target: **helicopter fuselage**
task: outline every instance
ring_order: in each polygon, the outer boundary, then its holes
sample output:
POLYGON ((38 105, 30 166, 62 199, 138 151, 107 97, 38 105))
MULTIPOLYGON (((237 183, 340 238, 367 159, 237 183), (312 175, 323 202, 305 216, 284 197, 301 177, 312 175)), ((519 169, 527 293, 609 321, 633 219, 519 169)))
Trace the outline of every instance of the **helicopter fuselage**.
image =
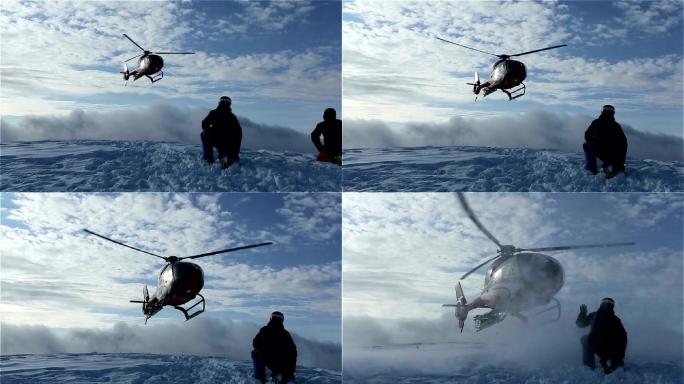
POLYGON ((524 86, 523 82, 526 77, 526 67, 522 62, 509 59, 503 59, 498 61, 494 64, 490 75, 490 79, 480 84, 477 78, 473 88, 474 94, 479 95, 482 91, 483 97, 495 92, 498 88, 508 95, 510 100, 523 95, 512 96, 512 94, 522 91, 524 95, 524 86), (523 84, 523 87, 510 92, 505 90, 515 88, 523 84))
POLYGON ((549 302, 562 287, 564 283, 564 272, 560 263, 554 258, 545 254, 524 252, 501 258, 493 263, 486 274, 484 288, 480 297, 468 304, 489 308, 501 312, 517 313, 548 304, 549 302))
MULTIPOLYGON (((170 305, 182 311, 188 317, 188 313, 179 307, 196 298, 203 287, 204 280, 202 268, 196 264, 188 262, 177 261, 175 262, 166 264, 161 270, 157 287, 154 294, 150 297, 147 297, 147 286, 144 290, 143 307, 143 313, 147 320, 161 310, 165 305, 170 305)), ((200 302, 204 301, 203 297, 200 302)))
POLYGON ((163 68, 164 62, 162 57, 158 55, 152 54, 144 55, 138 60, 138 68, 135 70, 139 73, 136 76, 138 77, 146 75, 153 75, 159 72, 163 68))
POLYGON ((167 264, 163 267, 159 277, 158 285, 153 296, 155 298, 164 305, 182 305, 194 299, 201 290, 204 282, 203 275, 203 271, 199 265, 193 263, 180 261, 173 263, 167 264))
POLYGON ((522 62, 514 60, 508 59, 506 60, 499 60, 493 65, 489 82, 491 87, 496 87, 502 89, 510 89, 519 86, 526 79, 526 67, 522 62))

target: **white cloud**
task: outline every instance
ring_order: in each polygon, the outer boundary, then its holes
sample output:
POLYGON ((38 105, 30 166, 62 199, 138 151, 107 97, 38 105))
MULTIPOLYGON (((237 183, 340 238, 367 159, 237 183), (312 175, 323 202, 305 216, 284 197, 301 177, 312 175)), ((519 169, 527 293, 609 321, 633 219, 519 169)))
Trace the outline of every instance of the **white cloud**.
MULTIPOLYGON (((609 27, 602 25, 590 26, 570 13, 568 5, 556 2, 386 2, 356 1, 344 3, 343 46, 344 115, 346 119, 376 119, 395 124, 419 120, 442 122, 455 115, 477 112, 488 115, 508 103, 506 96, 500 93, 489 96, 485 102, 474 104, 474 97, 465 83, 472 81, 472 72, 479 71, 484 78, 495 58, 441 42, 434 38, 438 36, 494 53, 515 53, 565 43, 570 46, 524 57, 528 68, 527 95, 515 103, 528 103, 593 111, 600 105, 610 102, 625 110, 646 111, 651 107, 674 111, 681 110, 682 88, 682 58, 678 51, 650 58, 606 59, 578 56, 592 34, 609 27)), ((662 11, 672 17, 682 14, 665 7, 662 11)), ((617 36, 623 32, 612 30, 617 36)))
MULTIPOLYGON (((140 297, 143 282, 154 286, 156 277, 163 264, 160 260, 110 243, 82 232, 86 228, 136 247, 164 256, 184 256, 274 239, 280 232, 278 220, 255 229, 235 219, 229 210, 219 209, 220 194, 184 194, 130 193, 114 195, 108 194, 56 194, 3 194, 6 221, 0 226, 2 257, 2 311, 4 324, 44 325, 51 327, 70 328, 76 326, 101 328, 115 321, 140 323, 139 307, 127 302, 140 297)), ((260 262, 260 256, 272 255, 287 243, 244 251, 239 254, 249 257, 250 262, 235 262, 226 257, 204 258, 196 262, 205 270, 207 307, 217 312, 225 310, 259 317, 263 316, 263 299, 282 303, 294 317, 334 316, 340 312, 340 261, 311 264, 296 263, 283 258, 277 266, 260 262)), ((160 317, 180 317, 180 313, 165 312, 160 317)), ((301 230, 293 223, 289 226, 294 233, 301 230)), ((299 244, 297 249, 305 251, 307 245, 299 244)))
POLYGON ((626 28, 650 34, 660 34, 670 30, 682 23, 682 2, 677 0, 670 0, 646 2, 631 0, 633 1, 618 1, 614 3, 617 8, 623 11, 623 14, 613 19, 617 22, 623 24, 626 28))
POLYGON ((337 49, 331 46, 312 47, 296 52, 284 48, 270 53, 256 52, 239 56, 228 52, 205 52, 198 49, 195 55, 177 55, 166 57, 165 73, 172 78, 152 85, 144 78, 125 87, 118 72, 122 61, 137 53, 138 49, 121 35, 126 33, 148 50, 190 51, 187 36, 203 39, 205 35, 226 37, 226 31, 245 34, 253 30, 281 33, 294 23, 303 23, 315 6, 305 2, 233 3, 243 11, 233 14, 230 20, 215 20, 213 15, 204 14, 182 3, 168 2, 59 2, 26 2, 4 1, 0 21, 2 40, 2 56, 0 62, 4 89, 0 98, 2 115, 48 114, 69 112, 75 108, 111 111, 113 107, 93 99, 118 100, 114 103, 131 107, 140 105, 140 98, 179 98, 214 104, 217 96, 216 86, 232 90, 231 96, 243 103, 262 103, 266 100, 324 109, 325 104, 339 104, 340 84, 339 67, 327 59, 337 49), (208 27, 218 23, 219 28, 208 27))

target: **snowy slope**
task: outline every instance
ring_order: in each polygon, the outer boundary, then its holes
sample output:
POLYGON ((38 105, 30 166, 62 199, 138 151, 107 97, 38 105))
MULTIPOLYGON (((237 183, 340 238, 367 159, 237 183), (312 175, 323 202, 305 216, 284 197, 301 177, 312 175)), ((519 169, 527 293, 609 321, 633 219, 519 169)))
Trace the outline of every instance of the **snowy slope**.
POLYGON ((218 164, 210 166, 201 160, 201 149, 200 145, 152 142, 97 141, 39 141, 0 144, 0 190, 11 191, 199 191, 340 191, 341 170, 339 166, 315 161, 313 154, 286 153, 264 150, 254 151, 243 148, 240 164, 223 171, 218 164))
POLYGON ((517 148, 457 147, 419 147, 413 148, 357 149, 345 150, 343 155, 344 163, 343 187, 345 191, 561 191, 565 192, 584 191, 684 191, 684 164, 677 162, 627 159, 627 174, 608 180, 601 174, 594 176, 584 170, 584 158, 582 153, 566 153, 558 151, 517 148))
MULTIPOLYGON (((24 384, 37 383, 111 383, 144 384, 185 383, 219 383, 224 384, 253 383, 258 382, 252 378, 252 361, 231 361, 218 357, 179 356, 143 354, 56 354, 54 355, 12 355, 0 357, 0 381, 4 384, 20 383, 24 384)), ((298 367, 296 383, 310 383, 314 384, 341 383, 341 373, 322 369, 298 367)))

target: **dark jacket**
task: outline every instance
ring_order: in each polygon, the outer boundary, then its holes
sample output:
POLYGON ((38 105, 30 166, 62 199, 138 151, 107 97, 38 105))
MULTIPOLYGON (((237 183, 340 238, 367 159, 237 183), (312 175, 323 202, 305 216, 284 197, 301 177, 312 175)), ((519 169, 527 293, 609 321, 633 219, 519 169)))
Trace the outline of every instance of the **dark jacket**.
POLYGON ((594 154, 603 162, 609 165, 620 167, 624 166, 628 144, 627 139, 621 127, 615 120, 613 115, 609 113, 602 113, 599 118, 594 120, 585 132, 585 140, 589 145, 594 154))
POLYGON ((342 152, 342 122, 338 118, 333 120, 323 121, 317 124, 311 135, 311 139, 319 152, 324 152, 334 156, 340 156, 342 152), (321 144, 320 136, 323 135, 324 140, 321 144))
POLYGON ((614 313, 612 308, 602 308, 589 314, 581 313, 577 316, 576 325, 581 328, 591 326, 588 340, 591 350, 604 360, 623 361, 627 344, 627 334, 620 320, 614 313))
POLYGON ((267 326, 261 328, 253 340, 253 346, 260 359, 271 371, 293 377, 295 371, 297 356, 297 348, 289 332, 284 327, 281 321, 271 320, 267 326))
POLYGON ((202 122, 202 129, 208 140, 211 145, 217 148, 220 157, 228 156, 233 159, 238 158, 240 150, 242 137, 242 130, 239 122, 237 118, 232 112, 230 106, 223 106, 219 105, 216 109, 212 110, 202 122))

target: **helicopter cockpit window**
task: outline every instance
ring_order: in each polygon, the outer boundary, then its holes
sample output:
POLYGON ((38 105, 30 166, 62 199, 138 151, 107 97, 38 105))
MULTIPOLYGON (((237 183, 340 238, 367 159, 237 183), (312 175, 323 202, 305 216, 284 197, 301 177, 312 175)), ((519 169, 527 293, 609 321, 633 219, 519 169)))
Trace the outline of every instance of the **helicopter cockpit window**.
POLYGON ((516 280, 520 278, 520 269, 516 262, 511 259, 502 265, 499 270, 494 273, 495 277, 498 274, 502 280, 516 280))
POLYGON ((173 269, 170 264, 165 266, 160 274, 159 281, 160 285, 162 284, 171 282, 173 279, 173 269))

